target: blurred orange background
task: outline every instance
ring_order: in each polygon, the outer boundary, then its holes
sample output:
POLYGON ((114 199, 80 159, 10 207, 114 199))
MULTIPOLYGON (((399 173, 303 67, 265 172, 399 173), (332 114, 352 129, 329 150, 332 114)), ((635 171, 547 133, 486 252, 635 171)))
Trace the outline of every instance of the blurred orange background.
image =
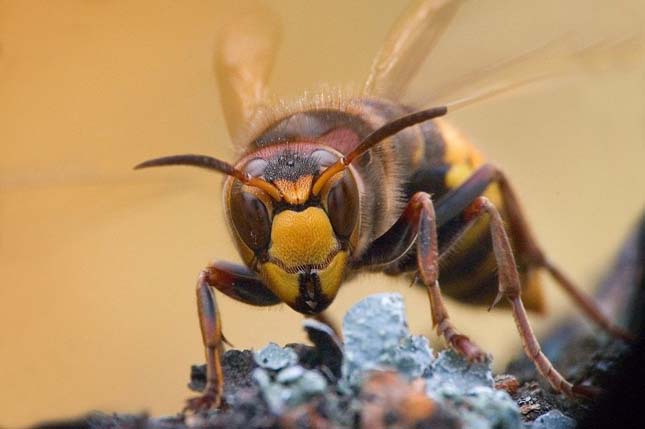
MULTIPOLYGON (((215 39, 224 4, 205 1, 130 1, 0 1, 0 387, 0 425, 13 427, 94 410, 166 414, 178 412, 186 396, 189 365, 203 360, 194 301, 194 282, 200 269, 213 259, 239 260, 223 224, 219 176, 188 169, 133 172, 132 165, 151 157, 186 152, 203 153, 234 160, 219 104, 212 66, 215 39)), ((643 207, 645 144, 645 60, 641 55, 625 70, 588 76, 462 110, 449 116, 514 180, 534 229, 549 253, 587 290, 592 287, 643 207)), ((268 3, 284 23, 283 41, 271 83, 275 94, 293 96, 320 83, 361 85, 382 39, 405 3, 380 0, 306 2, 287 0, 268 3)), ((561 31, 578 27, 590 34, 642 25, 645 7, 641 1, 600 2, 568 1, 565 11, 560 1, 512 3, 490 0, 466 5, 415 87, 417 92, 454 73, 545 41, 561 31)), ((272 340, 281 343, 305 340, 300 328, 301 317, 287 308, 254 309, 222 297, 220 301, 226 335, 239 348, 257 348, 272 340)), ((496 356, 499 368, 507 355, 517 352, 519 343, 510 315, 501 310, 490 313, 449 302, 454 322, 496 356)), ((423 291, 408 288, 407 281, 369 274, 346 285, 332 309, 337 320, 358 297, 377 291, 397 291, 406 295, 412 331, 429 333, 430 316, 423 291)), ((552 318, 575 311, 561 292, 546 284, 552 318)), ((547 323, 535 320, 542 332, 547 323)))

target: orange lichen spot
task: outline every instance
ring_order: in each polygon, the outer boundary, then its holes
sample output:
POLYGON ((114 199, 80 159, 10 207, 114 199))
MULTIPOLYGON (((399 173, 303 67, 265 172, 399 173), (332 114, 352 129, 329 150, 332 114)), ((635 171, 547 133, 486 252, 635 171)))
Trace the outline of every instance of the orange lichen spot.
POLYGON ((421 427, 434 427, 433 418, 437 417, 439 409, 438 405, 424 393, 424 382, 418 379, 410 383, 395 372, 389 371, 375 371, 367 376, 361 390, 360 397, 363 407, 361 415, 361 428, 385 429, 391 427, 402 427, 406 428, 421 427))

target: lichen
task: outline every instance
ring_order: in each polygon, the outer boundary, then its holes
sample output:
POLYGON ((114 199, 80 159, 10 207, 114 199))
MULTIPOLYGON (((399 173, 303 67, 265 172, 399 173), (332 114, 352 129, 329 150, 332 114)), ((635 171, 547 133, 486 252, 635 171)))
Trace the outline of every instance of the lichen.
POLYGON ((345 356, 342 367, 341 387, 347 390, 358 390, 367 373, 377 370, 395 370, 411 380, 425 380, 425 392, 449 413, 459 416, 464 427, 479 429, 520 429, 522 425, 518 406, 506 392, 495 389, 490 361, 479 363, 468 362, 452 351, 444 351, 435 356, 429 346, 425 337, 411 335, 407 326, 402 297, 397 294, 380 294, 367 297, 352 307, 344 318, 343 327, 345 356))
POLYGON ((298 364, 298 355, 290 348, 283 348, 273 343, 271 343, 264 348, 254 353, 254 359, 258 366, 253 372, 253 378, 259 386, 263 397, 271 411, 275 414, 279 414, 290 408, 303 404, 313 397, 324 393, 327 387, 327 381, 318 371, 306 369, 298 364))

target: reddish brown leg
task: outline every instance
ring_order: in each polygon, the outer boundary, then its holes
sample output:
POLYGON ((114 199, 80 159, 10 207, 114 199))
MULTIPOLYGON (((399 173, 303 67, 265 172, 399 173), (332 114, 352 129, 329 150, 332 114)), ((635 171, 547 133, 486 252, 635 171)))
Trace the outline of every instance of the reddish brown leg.
POLYGON ((402 217, 407 219, 411 225, 416 225, 417 239, 417 265, 419 276, 427 289, 430 302, 433 324, 439 335, 444 337, 449 346, 470 361, 482 361, 488 356, 479 347, 466 336, 460 333, 451 322, 441 294, 438 279, 438 265, 439 261, 436 222, 434 207, 430 195, 426 193, 420 192, 413 195, 402 217))
MULTIPOLYGON (((354 268, 369 267, 388 267, 385 271, 395 275, 401 272, 400 267, 392 266, 416 244, 416 268, 418 276, 426 287, 430 302, 433 324, 437 331, 456 352, 472 361, 479 361, 484 359, 487 355, 465 335, 460 334, 451 322, 442 297, 438 281, 438 267, 439 261, 437 235, 437 219, 434 206, 429 194, 422 192, 418 192, 411 197, 403 213, 391 228, 384 234, 376 240, 372 244, 359 259, 352 262, 354 268)), ((469 204, 465 204, 456 214, 460 212, 469 204)), ((456 216, 455 212, 447 215, 456 216)), ((468 203, 473 202, 471 197, 468 203)))
POLYGON ((184 411, 198 412, 219 407, 221 403, 224 383, 221 361, 224 350, 225 339, 222 333, 222 326, 213 288, 217 289, 233 299, 257 306, 264 306, 275 305, 281 301, 265 287, 252 271, 245 267, 225 262, 216 262, 207 267, 199 276, 196 289, 198 313, 205 353, 207 370, 207 383, 202 395, 188 400, 184 411))
POLYGON ((205 271, 200 274, 196 288, 198 314, 205 352, 207 372, 207 383, 202 395, 188 400, 185 410, 197 412, 220 407, 223 391, 223 374, 221 364, 221 360, 224 350, 224 340, 222 335, 220 315, 216 303, 214 294, 207 281, 209 272, 205 271))
POLYGON ((633 336, 611 322, 603 313, 595 301, 578 287, 555 265, 546 257, 538 244, 527 223, 523 214, 517 197, 505 175, 498 170, 494 170, 494 179, 499 184, 508 218, 510 230, 517 246, 518 257, 530 269, 545 268, 556 282, 582 310, 586 315, 590 319, 611 335, 626 340, 633 340, 633 336))
POLYGON ((525 353, 545 379, 547 379, 554 389, 569 396, 574 394, 573 386, 556 370, 542 351, 538 341, 530 325, 521 297, 520 281, 515 260, 508 236, 505 230, 503 221, 496 207, 486 197, 479 197, 473 203, 470 208, 474 218, 487 213, 490 217, 490 227, 493 247, 498 267, 499 290, 493 306, 504 296, 512 305, 512 312, 515 323, 520 335, 525 353))

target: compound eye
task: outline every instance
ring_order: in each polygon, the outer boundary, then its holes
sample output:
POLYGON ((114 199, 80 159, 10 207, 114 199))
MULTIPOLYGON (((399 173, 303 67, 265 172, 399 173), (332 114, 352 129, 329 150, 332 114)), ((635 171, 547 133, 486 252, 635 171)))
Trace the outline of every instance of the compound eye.
POLYGON ((352 233, 356 224, 359 208, 359 199, 357 186, 350 173, 345 171, 342 177, 337 182, 333 184, 327 195, 327 212, 333 228, 336 234, 341 238, 348 239, 352 233))
POLYGON ((266 248, 270 242, 271 224, 268 210, 264 203, 256 196, 250 192, 240 191, 232 194, 230 210, 233 223, 238 234, 247 246, 255 252, 266 248))

